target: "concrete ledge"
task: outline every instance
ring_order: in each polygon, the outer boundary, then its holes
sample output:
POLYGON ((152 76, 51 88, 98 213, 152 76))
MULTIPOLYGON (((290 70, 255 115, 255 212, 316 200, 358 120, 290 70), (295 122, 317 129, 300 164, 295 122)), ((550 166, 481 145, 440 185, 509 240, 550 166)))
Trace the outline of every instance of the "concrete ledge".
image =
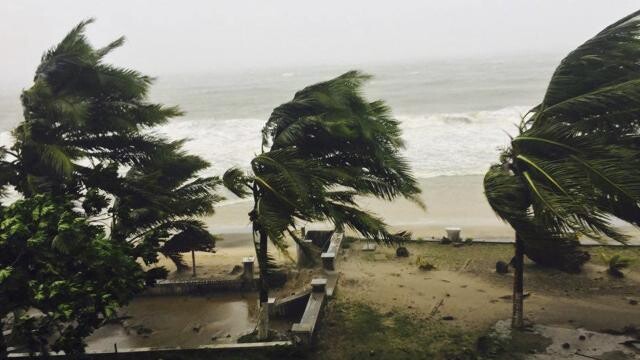
POLYGON ((322 265, 324 270, 334 271, 336 266, 336 260, 338 253, 340 249, 341 243, 344 237, 344 233, 334 232, 331 237, 326 251, 321 254, 322 265))
POLYGON ((325 278, 313 278, 311 282, 312 292, 325 292, 326 287, 327 283, 327 279, 325 278))
POLYGON ((327 280, 326 288, 325 292, 329 298, 333 297, 337 284, 338 277, 339 273, 335 271, 325 271, 325 273, 327 280))
POLYGON ((161 296, 174 295, 197 294, 204 294, 213 292, 232 291, 240 291, 246 288, 246 282, 241 278, 236 279, 220 280, 184 280, 180 281, 164 280, 160 280, 140 294, 142 296, 161 296))
POLYGON ((322 253, 321 256, 323 267, 326 270, 335 270, 335 262, 336 254, 333 252, 329 253, 322 253))
MULTIPOLYGON (((220 344, 204 345, 191 348, 187 348, 175 347, 171 348, 153 347, 129 348, 119 349, 117 353, 110 351, 86 351, 87 358, 131 358, 131 354, 135 354, 135 359, 156 359, 167 353, 175 354, 178 353, 200 353, 205 352, 234 354, 234 352, 251 351, 264 351, 268 349, 287 348, 295 344, 291 341, 274 341, 270 342, 239 343, 229 344, 220 344)), ((18 359, 32 359, 35 357, 44 356, 38 352, 32 355, 28 353, 10 353, 7 358, 18 359)), ((66 354, 62 353, 55 353, 51 352, 46 356, 60 358, 67 358, 66 354)))
POLYGON ((292 316, 298 314, 302 314, 306 306, 309 297, 311 293, 311 290, 307 290, 300 293, 292 295, 288 297, 276 300, 276 301, 273 307, 273 314, 277 316, 292 316))
POLYGON ((323 292, 311 292, 308 302, 300 322, 293 325, 291 330, 295 338, 300 342, 304 344, 309 344, 312 340, 320 318, 321 311, 324 305, 326 298, 326 294, 323 292))
POLYGON ((251 256, 242 258, 243 268, 243 272, 235 277, 226 279, 193 279, 171 280, 157 280, 155 284, 145 289, 139 296, 161 296, 174 295, 197 294, 205 294, 213 292, 250 290, 255 288, 254 271, 254 257, 251 256))

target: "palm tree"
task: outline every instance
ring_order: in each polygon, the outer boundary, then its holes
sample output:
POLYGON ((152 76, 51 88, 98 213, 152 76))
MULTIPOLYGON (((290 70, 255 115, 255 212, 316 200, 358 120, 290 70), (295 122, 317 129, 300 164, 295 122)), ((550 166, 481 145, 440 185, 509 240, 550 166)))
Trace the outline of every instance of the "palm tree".
MULTIPOLYGON (((338 229, 351 228, 367 238, 390 242, 395 239, 394 234, 389 233, 383 220, 360 208, 355 201, 355 195, 373 196, 389 200, 402 196, 421 204, 418 195, 420 191, 406 161, 399 152, 404 147, 398 121, 391 116, 389 109, 383 101, 368 102, 361 94, 361 86, 370 77, 355 71, 351 71, 331 80, 307 87, 296 93, 292 100, 274 109, 262 132, 262 152, 251 161, 251 174, 246 174, 238 168, 229 169, 223 176, 224 185, 240 197, 253 196, 254 206, 249 216, 253 226, 254 240, 260 271, 259 291, 261 304, 268 302, 268 286, 266 280, 269 264, 268 245, 269 241, 279 250, 286 251, 285 238, 286 234, 299 243, 295 230, 298 221, 331 221, 338 229)), ((267 314, 261 316, 258 338, 267 337, 267 314)))
POLYGON ((35 74, 33 85, 21 94, 25 120, 12 132, 15 142, 8 153, 18 161, 10 163, 18 176, 12 182, 22 194, 28 195, 38 192, 50 192, 54 194, 68 193, 82 189, 84 178, 97 167, 111 165, 132 166, 149 157, 165 140, 148 134, 145 130, 166 123, 169 119, 183 114, 178 108, 151 103, 146 100, 148 90, 153 79, 130 69, 116 67, 102 62, 105 56, 125 42, 123 37, 102 48, 93 48, 84 35, 85 27, 94 20, 88 20, 80 23, 58 44, 44 54, 35 74))
POLYGON ((213 205, 224 198, 215 193, 216 188, 221 182, 218 177, 198 177, 197 173, 207 168, 210 164, 197 156, 188 154, 181 150, 183 141, 176 141, 166 145, 161 153, 131 168, 125 176, 125 189, 119 191, 113 209, 112 238, 128 242, 137 249, 139 254, 148 264, 156 262, 156 251, 172 260, 179 271, 188 268, 180 253, 192 252, 192 270, 195 277, 195 260, 194 251, 212 251, 215 246, 216 237, 210 234, 200 217, 212 215, 214 211, 213 205))
POLYGON ((220 182, 218 178, 197 176, 210 165, 200 157, 184 154, 181 141, 173 142, 152 134, 150 130, 182 114, 180 109, 148 101, 147 95, 153 79, 134 70, 114 66, 104 62, 104 57, 125 42, 122 37, 102 48, 92 47, 85 35, 86 26, 92 23, 92 18, 79 24, 58 44, 44 54, 35 74, 33 85, 21 95, 25 118, 13 132, 14 143, 9 150, 0 146, 0 191, 7 185, 12 185, 27 198, 38 193, 49 193, 63 201, 69 197, 82 203, 85 213, 96 221, 112 220, 111 236, 113 240, 132 243, 135 254, 149 263, 156 262, 158 250, 170 257, 181 270, 185 265, 177 251, 212 250, 214 238, 196 217, 213 213, 213 203, 221 199, 213 191, 220 182), (190 240, 180 234, 190 234, 190 240))
POLYGON ((578 236, 600 239, 605 237, 624 242, 626 237, 610 224, 612 215, 637 226, 640 220, 640 143, 638 139, 640 118, 640 12, 636 12, 611 25, 569 54, 558 66, 551 79, 542 102, 524 116, 519 133, 500 157, 500 162, 490 168, 485 177, 485 194, 494 211, 515 229, 515 267, 512 326, 520 329, 523 325, 523 257, 527 244, 534 244, 542 239, 565 240, 578 236))

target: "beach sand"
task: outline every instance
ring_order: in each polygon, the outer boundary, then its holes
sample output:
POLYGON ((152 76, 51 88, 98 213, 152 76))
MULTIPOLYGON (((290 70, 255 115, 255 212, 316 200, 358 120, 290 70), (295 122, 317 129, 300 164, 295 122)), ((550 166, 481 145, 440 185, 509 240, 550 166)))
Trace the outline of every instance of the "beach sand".
MULTIPOLYGON (((446 235, 445 227, 458 227, 462 228, 461 237, 466 238, 470 237, 476 240, 505 242, 514 240, 514 232, 510 226, 498 218, 490 207, 484 195, 483 182, 483 175, 467 175, 463 176, 442 176, 419 179, 419 185, 422 190, 421 198, 426 206, 424 210, 414 203, 402 198, 390 202, 372 198, 358 198, 358 203, 364 208, 383 218, 393 231, 411 231, 413 238, 438 239, 446 235)), ((250 226, 247 215, 252 205, 252 201, 242 201, 217 207, 214 215, 204 219, 211 232, 218 234, 250 234, 250 226)), ((614 224, 631 236, 631 244, 640 245, 640 231, 618 220, 613 220, 614 224)), ((321 228, 334 228, 329 224, 302 224, 308 229, 321 228)), ((597 244, 594 240, 580 239, 585 244, 597 244)))
MULTIPOLYGON (((399 199, 389 202, 371 198, 362 198, 358 200, 360 205, 382 217, 396 231, 407 230, 412 232, 415 237, 434 237, 439 238, 445 235, 444 228, 452 226, 462 227, 462 237, 468 237, 492 239, 513 238, 513 232, 510 227, 498 219, 489 206, 483 194, 483 175, 471 175, 467 176, 444 176, 420 179, 419 183, 422 190, 421 197, 427 207, 425 211, 414 203, 404 199, 399 199)), ((235 233, 250 233, 250 228, 247 214, 251 209, 251 201, 245 201, 217 207, 215 215, 205 219, 211 231, 218 234, 235 233)), ((322 226, 317 224, 313 224, 306 227, 322 226)))

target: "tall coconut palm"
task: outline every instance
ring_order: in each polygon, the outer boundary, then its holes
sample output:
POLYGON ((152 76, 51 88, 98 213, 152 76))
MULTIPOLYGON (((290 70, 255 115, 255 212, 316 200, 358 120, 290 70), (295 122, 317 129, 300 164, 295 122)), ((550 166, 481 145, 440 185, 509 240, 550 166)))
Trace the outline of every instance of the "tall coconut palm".
POLYGON ((515 269, 512 324, 515 329, 523 327, 523 256, 527 245, 546 239, 561 241, 577 236, 585 236, 595 239, 608 238, 623 242, 627 239, 610 223, 613 216, 637 226, 640 221, 640 87, 640 12, 636 12, 609 26, 569 54, 558 66, 551 79, 542 102, 525 115, 518 134, 500 157, 500 163, 491 167, 485 177, 485 194, 493 210, 515 229, 515 269))
POLYGON ((147 95, 153 79, 134 70, 114 66, 105 62, 105 56, 122 45, 125 38, 120 38, 101 48, 92 47, 85 35, 85 29, 93 20, 80 23, 67 34, 62 41, 44 54, 36 71, 33 85, 21 94, 24 119, 13 132, 14 144, 8 149, 0 146, 0 196, 5 185, 12 185, 27 198, 38 193, 49 193, 63 201, 70 198, 81 202, 86 214, 101 220, 114 219, 110 235, 113 240, 134 243, 134 252, 148 262, 155 262, 158 250, 170 256, 180 269, 184 264, 176 251, 212 249, 213 237, 205 231, 204 225, 194 218, 213 212, 213 204, 220 198, 213 192, 219 178, 198 176, 209 164, 201 158, 183 153, 182 142, 172 142, 152 133, 153 128, 183 114, 178 108, 150 102, 147 95), (176 236, 186 231, 193 236, 187 243, 184 236, 176 236))
MULTIPOLYGON (((369 238, 384 241, 393 241, 394 235, 388 232, 385 223, 379 218, 360 208, 355 201, 356 195, 373 196, 389 200, 402 196, 421 204, 417 196, 420 191, 406 161, 399 151, 404 147, 398 121, 391 116, 389 109, 383 101, 368 102, 361 93, 361 86, 370 77, 353 70, 331 80, 310 86, 296 93, 292 100, 274 109, 262 132, 262 152, 251 161, 251 174, 246 174, 238 168, 229 169, 223 177, 223 183, 239 197, 253 196, 254 208, 249 214, 257 238, 254 242, 260 269, 259 293, 262 305, 269 299, 266 278, 268 270, 268 241, 281 250, 286 250, 285 239, 287 235, 299 242, 295 232, 297 221, 331 221, 339 229, 350 228, 369 238)), ((266 337, 266 314, 259 325, 259 337, 266 337)))

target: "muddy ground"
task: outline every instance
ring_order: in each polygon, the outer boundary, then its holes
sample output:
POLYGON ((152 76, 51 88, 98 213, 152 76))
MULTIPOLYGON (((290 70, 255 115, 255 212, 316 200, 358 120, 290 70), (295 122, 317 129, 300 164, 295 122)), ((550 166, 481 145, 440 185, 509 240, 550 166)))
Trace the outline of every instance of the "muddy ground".
MULTIPOLYGON (((511 313, 511 289, 514 273, 502 275, 495 273, 495 264, 497 260, 509 261, 513 251, 513 245, 475 244, 458 247, 433 243, 411 243, 407 245, 411 256, 399 259, 392 248, 380 247, 374 252, 362 252, 360 243, 356 242, 343 251, 339 265, 341 275, 336 301, 328 306, 326 326, 321 330, 316 358, 331 359, 383 358, 390 359, 420 358, 429 359, 474 359, 479 357, 478 339, 488 334, 496 323, 509 318, 511 313), (418 256, 434 265, 434 270, 426 271, 418 269, 417 262, 418 256)), ((542 268, 527 260, 525 271, 525 315, 532 324, 545 324, 546 334, 574 334, 578 343, 578 333, 628 329, 640 326, 640 306, 636 302, 640 296, 640 249, 588 247, 593 259, 580 274, 568 274, 554 270, 542 268), (600 254, 621 253, 636 260, 623 279, 611 278, 600 260, 600 254)), ((518 345, 518 349, 508 348, 506 358, 517 358, 514 351, 520 351, 522 356, 533 359, 574 358, 576 348, 563 349, 560 339, 538 339, 534 341, 509 341, 518 345), (550 357, 544 357, 547 350, 554 352, 550 357)), ((625 355, 618 359, 634 359, 625 355)))

